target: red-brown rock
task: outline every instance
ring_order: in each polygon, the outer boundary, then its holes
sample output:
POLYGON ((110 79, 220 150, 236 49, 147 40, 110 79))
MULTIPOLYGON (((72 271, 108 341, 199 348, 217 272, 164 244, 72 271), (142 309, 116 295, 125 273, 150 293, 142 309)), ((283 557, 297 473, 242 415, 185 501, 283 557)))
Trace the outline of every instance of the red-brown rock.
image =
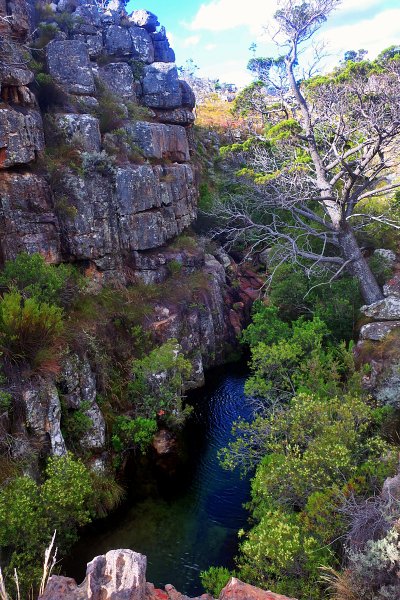
POLYGON ((270 591, 266 591, 245 583, 236 578, 232 577, 219 596, 219 600, 296 600, 296 599, 277 594, 270 591))

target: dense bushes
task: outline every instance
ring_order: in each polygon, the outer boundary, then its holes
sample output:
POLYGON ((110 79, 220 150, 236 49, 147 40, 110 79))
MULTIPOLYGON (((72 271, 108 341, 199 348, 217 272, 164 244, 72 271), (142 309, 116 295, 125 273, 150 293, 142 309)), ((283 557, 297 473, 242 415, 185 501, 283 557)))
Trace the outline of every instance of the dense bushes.
MULTIPOLYGON (((252 526, 248 532, 239 532, 242 538, 237 564, 239 577, 250 583, 305 600, 314 600, 325 597, 326 586, 321 577, 321 566, 337 567, 344 552, 342 541, 351 517, 347 515, 344 506, 349 499, 355 504, 379 491, 384 480, 397 469, 397 448, 382 437, 382 425, 391 414, 390 409, 376 406, 362 394, 360 373, 355 370, 351 344, 332 342, 336 337, 316 313, 308 322, 303 315, 290 323, 280 318, 278 308, 261 304, 256 306, 252 324, 243 332, 242 341, 250 346, 251 356, 250 363, 251 375, 246 384, 246 392, 258 398, 258 410, 253 421, 240 420, 234 424, 234 441, 220 454, 223 465, 230 469, 238 467, 245 471, 255 469, 251 491, 252 526)), ((346 578, 364 599, 361 591, 368 583, 364 573, 358 574, 369 563, 373 567, 371 553, 376 557, 386 551, 384 540, 379 548, 372 542, 361 552, 350 554, 350 568, 341 576, 331 576, 333 588, 346 578)), ((376 558, 375 583, 386 569, 384 560, 376 558)))
POLYGON ((92 520, 88 504, 93 491, 91 474, 82 463, 69 454, 64 457, 53 457, 49 459, 45 472, 45 479, 42 485, 37 484, 32 478, 26 475, 15 478, 0 489, 0 547, 7 564, 6 572, 11 576, 16 567, 25 592, 40 579, 42 557, 55 529, 57 532, 57 546, 64 552, 77 538, 77 528, 92 520))
POLYGON ((176 426, 183 422, 190 408, 183 408, 182 404, 183 386, 185 378, 189 376, 192 367, 190 361, 184 358, 176 339, 171 339, 142 358, 133 362, 132 379, 129 385, 129 393, 136 415, 150 420, 160 416, 171 425, 176 426))
POLYGON ((39 303, 35 297, 24 299, 19 291, 4 294, 0 301, 0 347, 3 354, 12 361, 18 361, 25 360, 30 361, 33 366, 38 366, 52 356, 56 350, 63 330, 63 312, 60 307, 44 303, 39 303))
POLYGON ((53 265, 47 264, 40 254, 29 255, 26 253, 22 253, 17 256, 15 260, 6 262, 0 276, 0 288, 4 288, 9 291, 15 289, 19 291, 25 298, 35 298, 38 302, 63 306, 70 300, 73 294, 73 289, 78 284, 79 278, 77 273, 71 265, 61 264, 57 266, 53 265))
POLYGON ((27 361, 32 367, 39 367, 45 364, 56 363, 64 329, 64 307, 68 305, 79 286, 79 277, 73 268, 68 265, 55 266, 46 264, 42 256, 38 254, 29 255, 23 252, 13 261, 7 261, 0 275, 0 287, 4 291, 0 301, 0 345, 3 356, 13 362, 27 361))

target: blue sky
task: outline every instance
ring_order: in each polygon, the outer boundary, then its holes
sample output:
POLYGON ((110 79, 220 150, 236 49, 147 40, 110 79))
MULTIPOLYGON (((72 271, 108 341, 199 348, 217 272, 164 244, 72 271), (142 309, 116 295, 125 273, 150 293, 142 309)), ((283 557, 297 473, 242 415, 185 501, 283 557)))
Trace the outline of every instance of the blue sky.
MULTIPOLYGON (((249 47, 252 42, 257 42, 257 55, 270 55, 275 51, 262 27, 272 22, 272 16, 277 8, 277 2, 270 0, 143 0, 139 3, 135 0, 128 3, 128 11, 138 8, 146 8, 158 16, 161 24, 165 26, 176 54, 178 67, 191 58, 200 68, 199 75, 218 78, 222 81, 242 85, 251 80, 245 66, 251 55, 249 47)), ((392 44, 400 42, 400 0, 343 0, 341 7, 331 15, 328 21, 319 32, 319 37, 328 43, 329 58, 325 60, 332 64, 336 64, 346 50, 364 48, 368 50, 370 58, 374 58, 379 51, 392 44)))

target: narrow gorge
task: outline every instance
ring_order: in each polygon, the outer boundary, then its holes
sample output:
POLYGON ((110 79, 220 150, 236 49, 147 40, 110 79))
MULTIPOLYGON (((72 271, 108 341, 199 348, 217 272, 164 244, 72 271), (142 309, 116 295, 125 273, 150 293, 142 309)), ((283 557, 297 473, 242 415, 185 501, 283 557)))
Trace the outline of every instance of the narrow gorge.
MULTIPOLYGON (((369 61, 364 50, 349 51, 329 71, 301 72, 302 48, 340 5, 340 0, 282 0, 273 20, 285 42, 285 55, 257 57, 257 43, 251 42, 247 68, 254 81, 243 87, 198 75, 193 59, 179 68, 164 25, 152 11, 129 6, 124 0, 0 0, 0 600, 192 600, 352 600, 400 600, 399 440, 400 436, 400 163, 397 157, 400 137, 400 46, 392 45, 369 61)), ((196 46, 202 38, 194 34, 178 44, 179 48, 196 46)), ((207 1, 199 7, 198 17, 221 4, 207 1)))

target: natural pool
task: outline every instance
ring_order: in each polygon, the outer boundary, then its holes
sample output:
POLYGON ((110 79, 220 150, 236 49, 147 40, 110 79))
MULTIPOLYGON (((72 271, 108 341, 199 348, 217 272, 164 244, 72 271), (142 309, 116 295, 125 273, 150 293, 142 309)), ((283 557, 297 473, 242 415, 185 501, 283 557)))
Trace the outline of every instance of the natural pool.
POLYGON ((231 438, 231 426, 238 417, 251 418, 252 409, 243 392, 246 371, 243 366, 235 364, 226 368, 213 370, 208 373, 205 387, 191 394, 189 398, 194 410, 183 434, 184 463, 173 473, 156 468, 143 468, 142 476, 136 478, 142 482, 133 489, 128 502, 110 518, 92 525, 86 532, 71 554, 74 558, 65 562, 65 572, 79 580, 83 579, 87 562, 95 556, 114 548, 129 548, 147 555, 148 560, 147 580, 159 587, 171 582, 180 592, 193 596, 202 592, 198 573, 211 565, 233 567, 233 559, 237 551, 237 531, 247 525, 247 514, 243 506, 249 496, 249 481, 241 479, 239 473, 226 472, 220 467, 217 456, 218 450, 227 445, 231 438))

